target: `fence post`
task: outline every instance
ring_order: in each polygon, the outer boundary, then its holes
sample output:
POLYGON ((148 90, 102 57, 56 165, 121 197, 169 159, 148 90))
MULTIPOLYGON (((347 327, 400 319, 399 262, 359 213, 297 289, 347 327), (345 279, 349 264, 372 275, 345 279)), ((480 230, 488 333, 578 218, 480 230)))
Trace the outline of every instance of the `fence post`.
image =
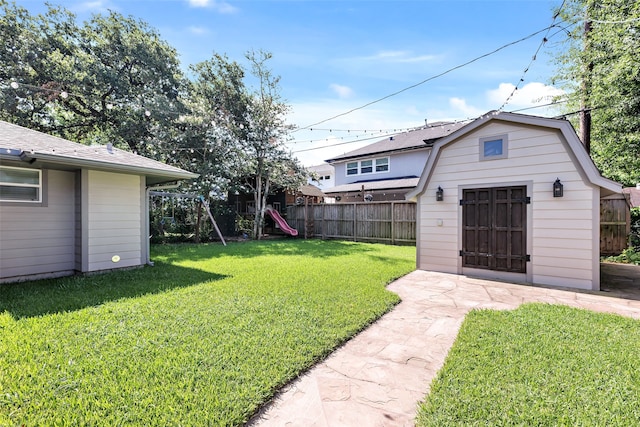
POLYGON ((395 202, 391 202, 391 244, 395 246, 395 202))

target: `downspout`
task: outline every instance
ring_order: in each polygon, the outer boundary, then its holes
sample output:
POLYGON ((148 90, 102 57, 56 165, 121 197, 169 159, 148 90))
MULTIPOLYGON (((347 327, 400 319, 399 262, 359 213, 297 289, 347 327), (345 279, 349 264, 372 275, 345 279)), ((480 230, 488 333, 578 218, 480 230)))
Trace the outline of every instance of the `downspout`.
POLYGON ((155 266, 154 265, 150 258, 150 223, 149 219, 150 209, 150 191, 163 190, 174 189, 179 187, 179 184, 175 184, 161 185, 147 187, 145 193, 145 224, 146 246, 146 264, 151 266, 155 266))

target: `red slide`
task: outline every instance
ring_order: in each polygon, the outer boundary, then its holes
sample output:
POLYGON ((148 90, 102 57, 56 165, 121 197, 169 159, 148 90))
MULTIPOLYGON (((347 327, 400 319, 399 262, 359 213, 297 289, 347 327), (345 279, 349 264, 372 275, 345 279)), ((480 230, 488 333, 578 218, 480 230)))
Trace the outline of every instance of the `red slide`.
POLYGON ((298 236, 298 231, 288 225, 286 221, 282 217, 277 210, 267 207, 265 210, 278 225, 281 230, 288 234, 292 236, 298 236))

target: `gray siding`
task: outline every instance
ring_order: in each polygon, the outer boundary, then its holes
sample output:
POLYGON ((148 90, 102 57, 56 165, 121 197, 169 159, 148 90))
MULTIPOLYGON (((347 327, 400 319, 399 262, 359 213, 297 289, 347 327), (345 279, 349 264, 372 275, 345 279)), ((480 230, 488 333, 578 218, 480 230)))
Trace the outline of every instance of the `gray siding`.
POLYGON ((142 177, 133 175, 128 175, 95 171, 88 171, 86 184, 88 197, 86 211, 82 218, 87 230, 86 241, 86 246, 82 253, 86 258, 85 271, 94 271, 142 265, 142 236, 141 212, 144 207, 140 189, 142 177))
POLYGON ((0 280, 27 275, 52 275, 69 274, 73 272, 75 264, 75 174, 71 172, 48 170, 46 180, 47 204, 43 206, 34 206, 27 203, 20 205, 14 203, 10 205, 0 205, 0 280))

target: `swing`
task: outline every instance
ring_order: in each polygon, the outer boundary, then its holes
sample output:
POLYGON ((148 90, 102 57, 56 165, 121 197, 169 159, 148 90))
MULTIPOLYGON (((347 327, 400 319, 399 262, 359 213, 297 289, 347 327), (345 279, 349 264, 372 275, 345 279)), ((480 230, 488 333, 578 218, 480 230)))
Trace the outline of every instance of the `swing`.
MULTIPOLYGON (((171 202, 171 216, 165 216, 165 197, 162 197, 161 202, 161 219, 160 224, 164 226, 167 220, 170 224, 175 225, 176 221, 175 220, 175 204, 171 202)), ((173 197, 167 197, 170 201, 173 197)))

